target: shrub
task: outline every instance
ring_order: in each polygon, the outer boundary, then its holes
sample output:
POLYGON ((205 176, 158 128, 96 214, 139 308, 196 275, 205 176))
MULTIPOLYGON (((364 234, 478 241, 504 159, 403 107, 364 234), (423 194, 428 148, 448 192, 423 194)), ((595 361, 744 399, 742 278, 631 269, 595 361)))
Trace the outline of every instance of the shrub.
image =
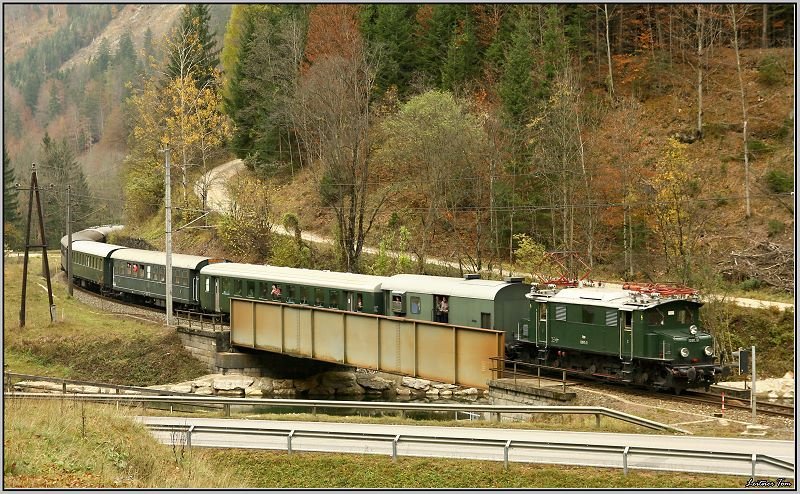
POLYGON ((770 191, 774 193, 785 193, 790 192, 794 189, 793 177, 789 174, 780 170, 770 170, 764 177, 770 191))
POLYGON ((768 237, 772 237, 776 235, 784 233, 785 229, 785 225, 782 221, 774 219, 770 219, 767 226, 768 230, 768 237))
POLYGON ((740 288, 745 291, 750 291, 755 290, 759 288, 761 284, 760 280, 751 278, 746 280, 740 284, 740 288))
POLYGON ((758 68, 758 81, 767 86, 772 86, 780 84, 784 82, 786 76, 786 72, 783 66, 783 62, 780 58, 773 56, 768 56, 760 61, 758 68))

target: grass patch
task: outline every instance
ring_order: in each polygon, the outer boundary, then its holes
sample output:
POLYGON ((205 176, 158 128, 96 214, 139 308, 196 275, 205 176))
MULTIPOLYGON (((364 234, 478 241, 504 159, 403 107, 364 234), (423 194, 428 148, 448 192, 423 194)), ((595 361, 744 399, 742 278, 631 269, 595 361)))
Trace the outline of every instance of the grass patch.
MULTIPOLYGON (((22 263, 4 263, 4 354, 9 371, 132 385, 149 385, 186 380, 205 374, 207 369, 184 349, 176 332, 164 326, 109 313, 99 309, 91 308, 66 295, 66 287, 52 278, 58 322, 50 322, 47 291, 38 285, 47 286, 40 274, 39 262, 29 263, 26 310, 26 325, 21 329, 18 324, 21 293, 22 263)), ((51 273, 58 273, 59 255, 50 255, 51 273)))
POLYGON ((238 485, 230 470, 221 469, 210 462, 207 451, 183 449, 175 451, 169 446, 159 444, 143 426, 130 420, 131 411, 110 406, 54 401, 39 402, 31 400, 6 399, 4 411, 4 487, 51 488, 119 487, 128 488, 232 487, 238 485))
POLYGON ((256 488, 607 488, 655 488, 742 487, 744 479, 730 476, 689 474, 676 475, 672 472, 630 471, 626 477, 620 469, 589 468, 555 465, 511 463, 508 471, 504 470, 502 462, 408 457, 401 457, 395 464, 389 456, 377 455, 352 455, 302 452, 289 455, 283 452, 241 450, 210 451, 212 461, 221 467, 233 471, 247 487, 256 488))

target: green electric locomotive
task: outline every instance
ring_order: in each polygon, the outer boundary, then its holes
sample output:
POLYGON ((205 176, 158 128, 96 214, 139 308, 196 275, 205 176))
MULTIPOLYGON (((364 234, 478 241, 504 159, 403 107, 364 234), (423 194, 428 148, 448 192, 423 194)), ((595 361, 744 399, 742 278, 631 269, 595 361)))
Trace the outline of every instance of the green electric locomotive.
POLYGON ((622 289, 593 287, 554 288, 534 285, 527 296, 530 302, 530 319, 522 321, 509 347, 510 357, 578 371, 596 377, 678 392, 688 388, 708 387, 730 371, 716 362, 713 336, 701 329, 699 310, 701 304, 695 290, 673 287, 624 285, 622 289))

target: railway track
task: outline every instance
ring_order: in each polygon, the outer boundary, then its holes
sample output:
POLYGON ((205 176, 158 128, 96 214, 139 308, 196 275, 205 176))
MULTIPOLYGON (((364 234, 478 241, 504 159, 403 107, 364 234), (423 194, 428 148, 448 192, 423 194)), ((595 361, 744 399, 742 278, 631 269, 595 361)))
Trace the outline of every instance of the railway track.
MULTIPOLYGON (((756 400, 756 412, 765 415, 785 417, 790 418, 794 417, 794 405, 789 405, 760 400, 756 400)), ((680 401, 690 403, 699 403, 711 405, 721 408, 722 403, 720 395, 713 393, 698 391, 688 391, 683 395, 674 397, 675 401, 680 401)), ((725 399, 725 409, 733 408, 751 410, 751 405, 749 400, 742 400, 734 398, 725 399)))
MULTIPOLYGON (((676 395, 671 393, 632 387, 620 382, 614 382, 600 379, 600 376, 587 376, 586 374, 569 369, 553 368, 543 369, 542 375, 557 376, 561 371, 565 371, 571 380, 586 385, 596 386, 602 388, 607 387, 612 388, 616 391, 622 390, 636 394, 664 400, 686 403, 709 405, 721 409, 721 398, 719 394, 693 390, 686 390, 682 395, 676 395)), ((794 418, 794 406, 770 402, 757 399, 756 406, 757 414, 790 418, 794 418)), ((751 409, 750 401, 733 398, 727 398, 725 402, 726 409, 751 409)), ((531 377, 537 377, 536 372, 517 370, 518 376, 531 377)), ((509 361, 505 361, 508 370, 509 361)))
POLYGON ((100 302, 120 306, 109 310, 110 313, 115 314, 141 317, 158 322, 163 322, 165 315, 164 309, 157 307, 138 304, 121 300, 121 299, 107 297, 92 290, 82 287, 77 284, 73 284, 73 290, 77 291, 100 302))

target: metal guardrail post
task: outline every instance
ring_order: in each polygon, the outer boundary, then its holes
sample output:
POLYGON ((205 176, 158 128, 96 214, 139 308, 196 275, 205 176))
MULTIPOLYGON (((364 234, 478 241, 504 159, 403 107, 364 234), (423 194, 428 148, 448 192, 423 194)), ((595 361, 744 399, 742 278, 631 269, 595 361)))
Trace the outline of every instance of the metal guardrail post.
POLYGON ((596 427, 599 428, 600 426, 601 414, 597 413, 595 414, 596 422, 596 427))
POLYGON ((562 393, 565 393, 566 391, 566 370, 562 371, 562 393))
POLYGON ((628 460, 629 446, 626 446, 623 451, 623 474, 626 475, 628 474, 628 460))
POLYGON ((754 480, 756 476, 756 474, 757 454, 753 453, 755 454, 752 454, 752 461, 751 459, 752 467, 751 476, 754 480))
POLYGON ((392 446, 392 461, 396 463, 397 462, 398 450, 398 443, 400 439, 400 435, 398 435, 393 439, 392 446))
POLYGON ((512 440, 508 440, 505 445, 504 450, 504 469, 508 471, 509 465, 509 451, 511 444, 512 440))
POLYGON ((192 433, 195 427, 195 425, 190 425, 187 431, 187 447, 190 448, 192 447, 192 433))
POLYGON ((541 367, 537 365, 537 371, 538 387, 541 388, 541 377, 540 375, 541 367))
POLYGON ((287 454, 291 455, 292 453, 292 438, 295 432, 295 430, 294 429, 289 432, 289 433, 287 437, 287 454))
POLYGON ((517 363, 515 360, 514 365, 514 382, 516 385, 517 381, 517 363))
POLYGON ((223 407, 223 416, 228 417, 230 417, 230 404, 224 404, 223 407))
POLYGON ((63 381, 62 379, 62 393, 65 394, 66 394, 67 390, 66 385, 67 387, 66 381, 63 381))

